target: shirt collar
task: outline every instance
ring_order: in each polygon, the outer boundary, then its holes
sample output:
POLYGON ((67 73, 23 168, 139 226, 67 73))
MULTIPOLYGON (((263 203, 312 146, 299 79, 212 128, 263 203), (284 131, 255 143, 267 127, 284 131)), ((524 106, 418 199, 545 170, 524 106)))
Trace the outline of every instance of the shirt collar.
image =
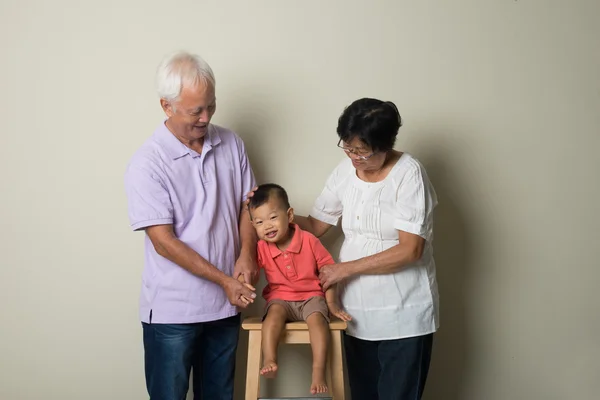
MULTIPOLYGON (((200 156, 197 152, 189 148, 179 141, 170 130, 166 127, 165 120, 156 130, 154 134, 155 139, 159 142, 171 158, 175 160, 189 154, 193 157, 200 156)), ((211 149, 222 141, 221 140, 218 130, 211 124, 209 124, 208 131, 205 137, 203 147, 203 152, 211 149)))
MULTIPOLYGON (((290 228, 294 228, 294 234, 290 244, 285 251, 292 253, 298 253, 301 251, 302 243, 302 236, 303 232, 300 227, 296 224, 290 224, 290 228)), ((268 247, 272 258, 276 258, 278 256, 282 253, 275 243, 268 242, 268 247)))

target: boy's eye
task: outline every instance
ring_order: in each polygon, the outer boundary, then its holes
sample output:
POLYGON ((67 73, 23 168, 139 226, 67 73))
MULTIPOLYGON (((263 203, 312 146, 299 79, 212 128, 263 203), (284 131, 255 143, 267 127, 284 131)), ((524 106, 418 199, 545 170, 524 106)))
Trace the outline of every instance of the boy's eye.
POLYGON ((277 216, 273 216, 272 218, 271 216, 271 220, 273 220, 277 219, 277 216))
POLYGON ((262 224, 262 221, 255 221, 255 224, 258 226, 262 224))

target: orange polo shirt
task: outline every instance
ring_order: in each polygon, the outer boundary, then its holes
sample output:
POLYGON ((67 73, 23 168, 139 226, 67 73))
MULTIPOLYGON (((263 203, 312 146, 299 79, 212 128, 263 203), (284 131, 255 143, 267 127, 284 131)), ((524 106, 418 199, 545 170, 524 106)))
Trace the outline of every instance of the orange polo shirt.
POLYGON ((318 271, 321 267, 335 263, 331 255, 316 237, 310 233, 302 230, 295 224, 291 224, 289 228, 294 228, 294 234, 290 244, 286 250, 282 252, 275 244, 260 240, 258 244, 257 258, 259 267, 264 269, 268 284, 263 291, 263 296, 267 302, 273 299, 279 299, 289 301, 303 301, 315 296, 324 296, 318 277, 318 271))

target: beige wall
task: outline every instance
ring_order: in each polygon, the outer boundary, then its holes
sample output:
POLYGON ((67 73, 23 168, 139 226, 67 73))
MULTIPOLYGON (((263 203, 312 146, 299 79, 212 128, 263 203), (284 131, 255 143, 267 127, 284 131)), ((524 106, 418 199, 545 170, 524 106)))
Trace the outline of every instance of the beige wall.
MULTIPOLYGON (((0 399, 145 399, 141 337, 137 306, 142 264, 142 234, 129 232, 122 176, 127 160, 163 118, 153 87, 154 68, 165 53, 181 48, 201 53, 213 66, 219 83, 216 122, 237 130, 245 140, 259 181, 275 181, 287 187, 296 210, 306 214, 332 168, 344 155, 336 148, 335 121, 343 107, 358 97, 371 96, 395 101, 406 121, 397 145, 422 159, 441 198, 436 215, 436 253, 441 294, 442 327, 437 337, 426 400, 597 399, 600 392, 600 314, 595 290, 600 279, 598 234, 600 119, 600 3, 594 0, 316 1, 83 1, 1 0, 0 5, 0 188, 0 261, 0 399)), ((281 378, 263 387, 265 395, 304 395, 309 384, 310 353, 292 348, 283 352, 281 378)), ((240 357, 239 377, 242 388, 245 357, 240 357)))

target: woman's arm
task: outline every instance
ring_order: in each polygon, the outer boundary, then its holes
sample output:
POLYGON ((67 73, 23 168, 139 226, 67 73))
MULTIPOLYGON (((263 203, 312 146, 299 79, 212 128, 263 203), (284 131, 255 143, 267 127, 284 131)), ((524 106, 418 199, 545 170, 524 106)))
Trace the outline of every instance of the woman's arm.
POLYGON ((319 275, 324 291, 341 280, 357 275, 366 274, 386 274, 396 272, 402 269, 407 265, 420 259, 422 255, 425 243, 425 239, 420 236, 403 231, 399 231, 399 244, 379 253, 352 261, 322 267, 319 275))
POLYGON ((297 215, 294 215, 294 222, 298 224, 302 230, 307 231, 311 233, 316 237, 320 237, 325 234, 328 230, 335 225, 328 224, 322 221, 316 219, 311 216, 306 217, 297 215))

